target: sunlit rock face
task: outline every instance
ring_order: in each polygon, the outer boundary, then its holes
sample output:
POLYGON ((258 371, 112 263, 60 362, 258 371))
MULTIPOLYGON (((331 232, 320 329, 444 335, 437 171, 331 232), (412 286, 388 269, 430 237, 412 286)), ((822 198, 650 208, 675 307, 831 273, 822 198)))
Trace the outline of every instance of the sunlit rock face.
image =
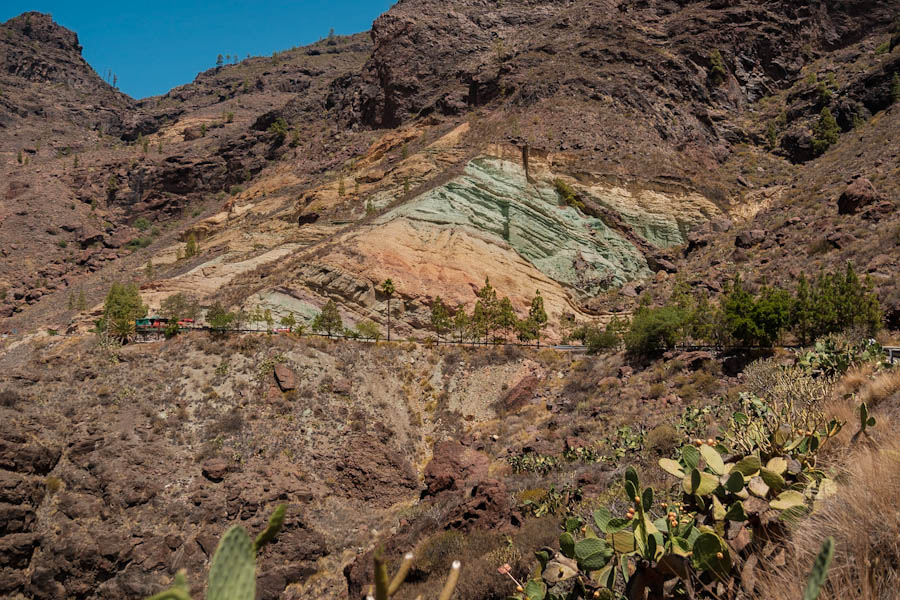
POLYGON ((587 217, 572 207, 561 205, 557 193, 548 181, 527 181, 524 171, 518 164, 495 158, 478 158, 468 164, 463 175, 382 216, 378 222, 385 224, 398 219, 409 220, 415 228, 442 227, 457 227, 489 236, 498 242, 504 242, 546 276, 583 294, 589 295, 650 274, 646 260, 638 249, 599 219, 587 217))

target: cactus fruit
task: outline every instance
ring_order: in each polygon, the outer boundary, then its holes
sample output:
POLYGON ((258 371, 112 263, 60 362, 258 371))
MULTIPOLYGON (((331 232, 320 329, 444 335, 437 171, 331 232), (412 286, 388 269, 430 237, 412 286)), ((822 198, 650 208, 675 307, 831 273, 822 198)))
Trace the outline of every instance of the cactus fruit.
POLYGON ((702 570, 711 572, 720 578, 726 578, 731 570, 731 559, 728 548, 725 542, 716 534, 707 532, 698 536, 693 545, 693 552, 692 557, 696 567, 702 570))
POLYGON ((828 571, 834 554, 834 541, 833 537, 828 537, 823 544, 814 564, 803 596, 803 600, 816 600, 827 578, 828 571))

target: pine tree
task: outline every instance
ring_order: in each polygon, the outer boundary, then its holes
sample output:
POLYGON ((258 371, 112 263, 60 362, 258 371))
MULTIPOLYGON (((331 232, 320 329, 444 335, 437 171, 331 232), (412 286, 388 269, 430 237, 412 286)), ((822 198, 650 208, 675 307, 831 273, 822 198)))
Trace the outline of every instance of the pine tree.
POLYGON ((343 327, 342 321, 336 305, 333 300, 329 300, 324 306, 321 311, 314 319, 312 325, 313 330, 318 332, 323 330, 330 337, 332 333, 341 331, 343 327))
POLYGON ((452 322, 452 326, 458 337, 459 343, 462 343, 470 325, 469 318, 463 305, 459 305, 456 309, 452 322))
POLYGON ((339 179, 338 188, 338 196, 342 198, 345 194, 345 188, 344 179, 342 175, 339 179))
POLYGON ((515 329, 518 323, 518 319, 510 300, 507 296, 498 301, 497 312, 496 327, 502 332, 505 339, 508 339, 509 333, 515 329))
POLYGON ((216 61, 216 67, 222 67, 223 65, 223 58, 222 54, 218 54, 216 61))
POLYGON ((891 88, 891 99, 892 103, 900 101, 900 76, 896 71, 892 77, 891 88))
POLYGON ((23 164, 23 155, 21 150, 19 150, 17 154, 17 161, 19 164, 23 164))
POLYGON ((359 336, 365 339, 371 339, 377 342, 381 337, 380 327, 374 322, 370 320, 366 320, 356 324, 356 331, 358 332, 359 336))
POLYGON ((263 313, 259 307, 255 307, 249 316, 251 322, 255 331, 258 331, 258 327, 257 324, 263 321, 264 317, 263 313))
POLYGON ((288 329, 289 332, 293 331, 293 328, 296 324, 296 319, 293 312, 288 312, 288 314, 280 318, 280 324, 288 329))
POLYGON ((148 259, 145 268, 145 275, 148 280, 153 279, 154 273, 154 266, 152 262, 152 259, 148 259))
POLYGON ((387 297, 387 340, 391 341, 391 299, 396 290, 394 285, 391 279, 387 279, 382 283, 381 290, 387 297))
POLYGON ((835 118, 827 106, 821 110, 819 120, 815 126, 813 132, 814 134, 812 142, 813 148, 816 154, 821 154, 838 141, 840 129, 835 118))
POLYGON ((187 294, 180 292, 169 296, 161 303, 160 310, 160 314, 170 320, 176 323, 183 320, 196 320, 200 314, 200 306, 196 299, 187 294))
POLYGON ((484 286, 476 293, 480 301, 476 304, 476 308, 480 307, 480 314, 478 318, 473 318, 473 323, 478 325, 479 331, 489 339, 492 333, 497 326, 498 316, 498 301, 496 292, 490 284, 487 275, 484 286))
POLYGON ((214 332, 220 335, 231 328, 236 319, 235 313, 226 310, 220 302, 216 302, 207 312, 206 317, 207 322, 214 332))
POLYGON ((442 335, 450 326, 450 318, 449 313, 440 296, 438 296, 432 304, 431 311, 431 323, 435 330, 439 344, 442 335))
POLYGON ((133 284, 126 284, 114 283, 108 292, 104 306, 103 317, 100 324, 100 330, 112 331, 113 335, 121 341, 127 341, 133 332, 135 319, 146 316, 148 308, 142 301, 137 286, 133 284))
POLYGON ((83 288, 79 289, 79 293, 76 307, 78 311, 83 311, 87 309, 87 303, 85 294, 83 288))
POLYGON ((726 324, 729 335, 744 346, 752 346, 761 335, 753 319, 754 311, 754 296, 745 289, 739 275, 735 275, 734 279, 726 292, 722 301, 726 324))
POLYGON ((535 296, 532 300, 529 312, 529 318, 534 328, 535 338, 540 346, 540 338, 542 331, 547 326, 548 318, 544 306, 544 302, 540 291, 536 290, 535 296))
POLYGON ((489 328, 488 323, 487 314, 485 310, 483 302, 481 300, 477 300, 473 310, 473 314, 469 320, 472 334, 476 342, 479 342, 488 335, 489 328))

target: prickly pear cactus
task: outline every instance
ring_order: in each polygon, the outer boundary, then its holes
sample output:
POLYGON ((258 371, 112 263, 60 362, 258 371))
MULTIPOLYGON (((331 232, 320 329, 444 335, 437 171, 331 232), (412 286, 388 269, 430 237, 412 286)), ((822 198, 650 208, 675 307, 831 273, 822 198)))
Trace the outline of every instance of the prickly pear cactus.
POLYGON ((218 546, 213 557, 210 569, 206 600, 255 600, 256 589, 254 544, 245 530, 239 526, 233 526, 225 533, 218 546))
POLYGON ((834 539, 830 537, 825 540, 815 562, 804 592, 803 600, 816 600, 821 590, 827 579, 827 575, 834 553, 834 539))
POLYGON ((693 544, 693 559, 696 567, 703 571, 710 572, 723 579, 727 577, 731 569, 731 557, 726 543, 716 534, 707 532, 700 535, 693 544))

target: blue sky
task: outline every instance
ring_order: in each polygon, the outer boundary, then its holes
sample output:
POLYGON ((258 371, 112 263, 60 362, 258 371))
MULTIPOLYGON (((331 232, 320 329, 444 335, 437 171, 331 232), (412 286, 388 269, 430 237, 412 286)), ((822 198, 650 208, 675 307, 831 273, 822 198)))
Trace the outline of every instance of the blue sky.
POLYGON ((55 21, 77 33, 86 59, 102 77, 109 68, 118 76, 118 88, 137 99, 164 93, 173 87, 191 81, 197 73, 214 66, 217 54, 258 55, 270 55, 274 51, 314 42, 327 34, 332 27, 337 35, 369 30, 373 20, 393 4, 393 0, 306 0, 293 2, 282 0, 200 2, 196 0, 120 1, 77 2, 73 0, 3 0, 0 4, 0 22, 30 10, 52 14, 55 21))

